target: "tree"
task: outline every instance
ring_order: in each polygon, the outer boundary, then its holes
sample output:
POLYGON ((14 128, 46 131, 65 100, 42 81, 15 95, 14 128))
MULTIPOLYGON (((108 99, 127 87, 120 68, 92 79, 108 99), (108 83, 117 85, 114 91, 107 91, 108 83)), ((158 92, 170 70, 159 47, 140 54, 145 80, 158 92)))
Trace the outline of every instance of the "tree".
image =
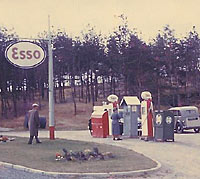
MULTIPOLYGON (((200 49, 200 41, 198 33, 197 34, 196 30, 194 26, 191 32, 190 30, 188 37, 181 41, 181 46, 180 57, 181 65, 179 73, 181 76, 181 83, 184 84, 185 88, 185 92, 186 96, 185 104, 190 104, 190 97, 193 89, 196 89, 196 91, 199 91, 199 69, 200 49)), ((194 94, 194 90, 193 91, 194 94)))

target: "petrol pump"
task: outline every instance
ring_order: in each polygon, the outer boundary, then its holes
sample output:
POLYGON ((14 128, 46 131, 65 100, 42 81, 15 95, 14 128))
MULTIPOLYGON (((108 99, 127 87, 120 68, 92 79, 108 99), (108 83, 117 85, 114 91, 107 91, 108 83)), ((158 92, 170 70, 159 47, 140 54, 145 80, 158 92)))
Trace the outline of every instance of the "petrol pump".
POLYGON ((103 106, 102 106, 104 110, 107 110, 108 111, 108 115, 109 123, 108 121, 109 129, 109 135, 112 135, 112 123, 111 116, 113 112, 113 104, 111 103, 107 104, 103 104, 103 106))
POLYGON ((93 137, 101 137, 106 138, 109 134, 109 126, 108 121, 109 123, 108 115, 108 111, 103 108, 103 106, 94 106, 93 110, 94 110, 91 116, 91 125, 92 133, 91 133, 93 137))
POLYGON ((152 140, 153 138, 153 110, 152 97, 150 92, 146 91, 145 91, 141 93, 141 96, 143 100, 141 103, 141 111, 142 127, 142 139, 148 140, 152 140))
POLYGON ((123 132, 124 136, 133 138, 137 138, 138 136, 138 119, 140 115, 140 101, 137 96, 124 96, 119 105, 123 107, 123 117, 124 121, 123 126, 123 132))

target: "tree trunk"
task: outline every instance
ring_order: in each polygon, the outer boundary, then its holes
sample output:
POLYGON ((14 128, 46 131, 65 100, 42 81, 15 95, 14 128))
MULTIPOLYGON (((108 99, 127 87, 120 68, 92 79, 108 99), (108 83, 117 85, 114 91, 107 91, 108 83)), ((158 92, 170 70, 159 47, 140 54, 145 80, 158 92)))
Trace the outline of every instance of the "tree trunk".
POLYGON ((185 89, 185 98, 186 96, 185 102, 186 104, 184 105, 189 105, 189 98, 188 85, 188 73, 186 70, 186 76, 185 89))
POLYGON ((111 76, 110 79, 110 94, 114 93, 113 92, 113 76, 111 76))
POLYGON ((2 117, 6 119, 8 119, 8 115, 9 103, 7 99, 3 97, 2 98, 1 100, 2 104, 1 103, 2 111, 2 117))
POLYGON ((115 95, 116 93, 116 85, 115 78, 113 78, 113 91, 115 95))
POLYGON ((54 100, 56 104, 57 102, 57 88, 58 87, 54 86, 54 91, 53 89, 54 95, 53 93, 54 96, 54 100))
POLYGON ((91 91, 92 103, 94 107, 95 96, 94 98, 94 88, 93 81, 92 70, 90 76, 90 82, 91 80, 90 85, 91 91))
POLYGON ((124 90, 125 96, 127 96, 128 88, 128 77, 129 76, 125 75, 125 80, 124 78, 125 82, 124 85, 125 83, 124 90))
POLYGON ((92 101, 91 100, 90 91, 89 85, 90 87, 89 78, 89 71, 87 74, 87 84, 86 95, 87 93, 86 98, 88 98, 88 102, 92 101))
POLYGON ((95 73, 95 86, 94 84, 95 88, 95 101, 99 100, 98 99, 98 84, 97 75, 95 73))
POLYGON ((157 99, 158 111, 160 111, 160 86, 158 86, 158 92, 157 90, 158 96, 157 95, 158 98, 157 99))
POLYGON ((59 88, 58 86, 59 90, 59 100, 61 104, 63 102, 62 93, 62 87, 60 78, 58 82, 59 88))
POLYGON ((103 82, 102 86, 103 84, 103 97, 105 98, 106 97, 105 90, 105 80, 103 76, 102 78, 103 82))
POLYGON ((73 90, 72 92, 71 95, 72 93, 72 98, 74 106, 74 115, 78 114, 77 113, 77 109, 75 97, 73 90))
POLYGON ((84 81, 82 76, 82 74, 80 78, 81 80, 81 97, 83 100, 84 96, 84 81))
POLYGON ((15 85, 12 85, 12 90, 13 88, 12 95, 13 102, 14 112, 14 117, 17 117, 17 102, 16 95, 17 97, 16 93, 16 89, 15 85))
POLYGON ((66 82, 62 81, 62 92, 63 102, 65 102, 65 83, 66 82))
POLYGON ((41 95, 43 100, 45 96, 45 94, 44 90, 45 92, 44 87, 44 83, 42 81, 41 86, 41 95))

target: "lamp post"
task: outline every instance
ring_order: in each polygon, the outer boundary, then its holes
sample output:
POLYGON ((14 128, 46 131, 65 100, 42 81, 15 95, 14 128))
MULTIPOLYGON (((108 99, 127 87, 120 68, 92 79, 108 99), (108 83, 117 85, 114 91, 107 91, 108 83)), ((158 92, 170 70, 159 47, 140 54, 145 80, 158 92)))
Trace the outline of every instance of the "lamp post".
POLYGON ((52 40, 50 28, 50 16, 48 16, 48 49, 49 61, 48 65, 49 73, 49 125, 50 139, 53 140, 55 139, 55 135, 54 134, 55 130, 54 121, 54 91, 53 74, 53 56, 51 40, 52 40))

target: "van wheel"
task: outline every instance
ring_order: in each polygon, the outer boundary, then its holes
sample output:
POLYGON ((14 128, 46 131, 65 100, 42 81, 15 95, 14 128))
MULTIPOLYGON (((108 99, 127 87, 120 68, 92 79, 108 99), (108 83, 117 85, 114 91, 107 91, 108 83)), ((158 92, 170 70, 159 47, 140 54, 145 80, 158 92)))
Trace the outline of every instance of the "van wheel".
POLYGON ((200 128, 195 128, 194 131, 195 133, 199 133, 200 132, 200 128))
POLYGON ((177 134, 178 133, 180 134, 183 133, 183 127, 178 123, 176 127, 177 134))

